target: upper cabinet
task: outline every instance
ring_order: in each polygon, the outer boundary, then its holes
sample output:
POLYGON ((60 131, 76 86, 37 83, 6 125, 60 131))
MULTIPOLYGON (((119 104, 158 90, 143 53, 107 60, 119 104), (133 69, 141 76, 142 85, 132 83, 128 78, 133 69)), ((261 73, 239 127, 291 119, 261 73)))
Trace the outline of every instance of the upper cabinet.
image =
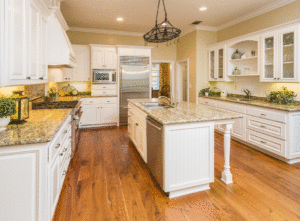
POLYGON ((14 0, 5 0, 1 3, 4 8, 4 18, 1 19, 1 26, 4 27, 5 36, 1 40, 1 44, 4 45, 4 50, 3 54, 5 61, 3 70, 2 68, 0 85, 2 86, 46 83, 47 81, 47 57, 46 48, 48 26, 47 25, 49 13, 48 9, 44 1, 38 1, 30 0, 26 1, 14 0))
POLYGON ((299 48, 298 44, 299 40, 299 26, 290 27, 282 29, 262 35, 262 72, 261 81, 268 82, 299 82, 298 63, 298 54, 299 48))
POLYGON ((209 53, 209 81, 225 81, 226 75, 225 76, 226 66, 226 55, 225 50, 226 46, 224 45, 222 46, 210 48, 209 53))
POLYGON ((116 69, 116 58, 117 60, 116 53, 116 47, 107 46, 91 45, 91 68, 94 69, 116 69))

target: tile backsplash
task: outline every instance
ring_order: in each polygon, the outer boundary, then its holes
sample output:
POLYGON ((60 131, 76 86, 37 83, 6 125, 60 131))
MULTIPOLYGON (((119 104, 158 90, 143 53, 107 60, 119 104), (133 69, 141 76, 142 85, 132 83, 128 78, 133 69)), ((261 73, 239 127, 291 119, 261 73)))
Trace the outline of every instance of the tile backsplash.
POLYGON ((35 85, 26 85, 25 88, 25 95, 31 99, 37 97, 46 95, 45 94, 45 84, 37 84, 35 85))

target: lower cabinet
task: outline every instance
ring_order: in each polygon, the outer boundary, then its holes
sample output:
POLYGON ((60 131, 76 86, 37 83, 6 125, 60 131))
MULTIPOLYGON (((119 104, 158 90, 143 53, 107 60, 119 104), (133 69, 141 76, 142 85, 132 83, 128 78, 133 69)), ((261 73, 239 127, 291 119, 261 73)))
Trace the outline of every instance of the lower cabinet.
MULTIPOLYGON (((231 130, 231 132, 232 136, 233 136, 240 139, 245 140, 246 138, 246 115, 241 115, 244 117, 236 119, 231 130)), ((216 129, 221 130, 223 133, 225 130, 225 125, 218 125, 216 129)))
POLYGON ((1 202, 0 211, 0 220, 11 221, 21 220, 24 221, 51 221, 60 195, 62 186, 71 158, 71 140, 70 136, 71 128, 70 122, 72 118, 69 116, 59 131, 50 143, 30 144, 26 145, 2 147, 0 149, 0 198, 1 202))
POLYGON ((83 111, 80 122, 80 127, 98 126, 105 125, 117 124, 118 122, 118 115, 117 102, 116 104, 117 99, 113 97, 114 98, 108 99, 110 98, 86 98, 87 100, 86 101, 82 103, 82 111, 83 111))

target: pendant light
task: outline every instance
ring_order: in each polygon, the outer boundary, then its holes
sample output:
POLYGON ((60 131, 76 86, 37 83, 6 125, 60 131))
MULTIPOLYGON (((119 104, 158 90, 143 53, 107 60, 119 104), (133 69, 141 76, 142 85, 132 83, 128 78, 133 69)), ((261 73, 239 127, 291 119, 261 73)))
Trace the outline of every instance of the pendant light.
POLYGON ((146 42, 153 43, 161 43, 166 42, 179 37, 181 30, 177 28, 176 28, 169 22, 167 18, 167 14, 165 5, 164 0, 159 0, 158 3, 158 4, 155 27, 150 31, 143 36, 143 37, 146 42), (162 1, 164 9, 165 15, 165 20, 162 22, 158 24, 157 21, 159 10, 160 2, 162 1))

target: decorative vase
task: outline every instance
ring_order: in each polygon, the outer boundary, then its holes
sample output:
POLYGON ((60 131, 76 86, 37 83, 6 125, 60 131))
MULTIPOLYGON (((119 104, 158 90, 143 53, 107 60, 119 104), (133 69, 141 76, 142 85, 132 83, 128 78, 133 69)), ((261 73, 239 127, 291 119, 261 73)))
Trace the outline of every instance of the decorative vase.
POLYGON ((10 116, 7 117, 1 118, 0 119, 0 132, 6 130, 6 126, 10 123, 10 116))
POLYGON ((236 67, 233 71, 232 74, 233 75, 240 75, 241 74, 240 70, 236 67))
POLYGON ((239 49, 236 49, 236 53, 235 51, 232 55, 232 60, 237 59, 241 59, 241 58, 244 53, 241 53, 237 50, 239 49))

